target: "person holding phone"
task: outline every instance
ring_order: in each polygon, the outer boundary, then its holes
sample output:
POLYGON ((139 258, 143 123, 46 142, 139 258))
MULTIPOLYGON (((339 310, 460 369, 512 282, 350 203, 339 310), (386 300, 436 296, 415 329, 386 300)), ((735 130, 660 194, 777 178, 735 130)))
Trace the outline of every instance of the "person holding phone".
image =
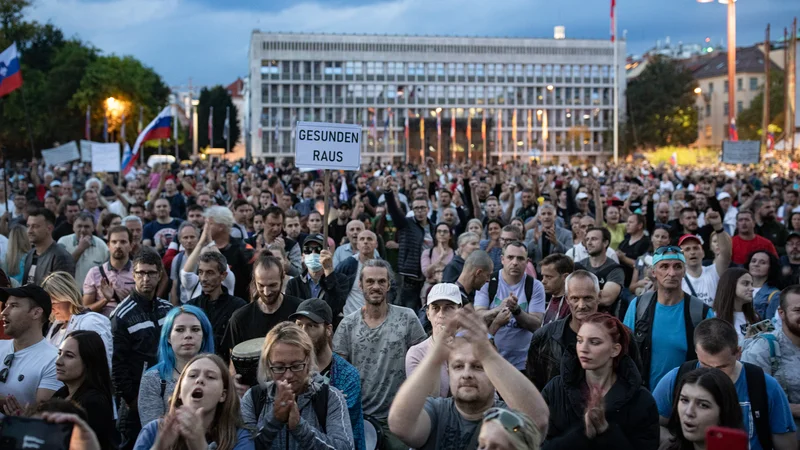
POLYGON ((102 449, 113 448, 115 426, 110 371, 105 354, 105 343, 97 332, 89 330, 77 330, 68 334, 61 344, 58 357, 55 363, 58 381, 64 383, 64 387, 58 390, 53 397, 67 399, 79 405, 87 413, 87 422, 95 434, 102 449))
POLYGON ((171 396, 169 411, 163 419, 155 420, 144 426, 135 443, 134 450, 210 449, 223 450, 255 450, 254 444, 250 432, 244 428, 239 410, 240 406, 233 380, 224 361, 219 356, 208 354, 200 354, 189 361, 179 377, 175 390, 171 396))
POLYGON ((654 399, 642 385, 642 377, 628 351, 631 339, 629 330, 615 317, 605 313, 595 313, 584 320, 577 334, 577 356, 566 352, 561 374, 548 383, 542 394, 550 409, 549 426, 543 449, 564 449, 568 448, 654 450, 659 446, 658 412, 654 399))
POLYGON ((679 381, 678 394, 673 404, 667 428, 672 436, 661 446, 662 450, 684 450, 705 448, 706 440, 706 432, 709 427, 715 426, 739 429, 744 429, 742 412, 734 385, 730 378, 719 369, 705 368, 698 368, 688 373, 679 381))

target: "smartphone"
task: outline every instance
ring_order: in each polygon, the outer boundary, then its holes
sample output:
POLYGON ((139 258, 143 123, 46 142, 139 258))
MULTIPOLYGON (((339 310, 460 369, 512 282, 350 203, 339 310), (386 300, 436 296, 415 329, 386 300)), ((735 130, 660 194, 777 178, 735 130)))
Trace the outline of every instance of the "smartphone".
POLYGON ((770 319, 766 319, 751 325, 747 329, 746 333, 749 335, 754 335, 759 333, 764 332, 770 331, 770 328, 772 328, 772 323, 770 319))
POLYGON ((61 450, 69 448, 73 428, 73 424, 52 424, 40 419, 11 416, 5 416, 0 425, 0 449, 7 450, 37 449, 42 450, 61 450))
POLYGON ((742 430, 730 428, 711 426, 706 431, 706 450, 747 450, 749 446, 749 441, 747 433, 742 430))

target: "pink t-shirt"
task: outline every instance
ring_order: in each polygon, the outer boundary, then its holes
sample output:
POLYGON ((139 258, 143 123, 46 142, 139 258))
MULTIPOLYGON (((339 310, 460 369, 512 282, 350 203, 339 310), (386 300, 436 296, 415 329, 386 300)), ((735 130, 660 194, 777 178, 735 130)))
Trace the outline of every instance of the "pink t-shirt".
MULTIPOLYGON (((431 348, 433 344, 432 337, 428 337, 427 339, 412 347, 407 351, 405 360, 406 376, 409 377, 418 366, 431 348)), ((447 370, 446 364, 443 364, 441 368, 440 379, 439 396, 444 398, 448 396, 449 390, 449 376, 447 370)))

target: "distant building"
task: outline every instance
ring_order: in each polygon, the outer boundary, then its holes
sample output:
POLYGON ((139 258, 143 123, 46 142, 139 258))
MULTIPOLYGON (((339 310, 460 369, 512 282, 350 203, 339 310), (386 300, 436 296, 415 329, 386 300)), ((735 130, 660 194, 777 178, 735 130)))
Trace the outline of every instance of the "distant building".
MULTIPOLYGON (((624 67, 625 41, 621 40, 618 61, 613 61, 613 48, 610 40, 544 39, 270 33, 254 31, 250 41, 249 101, 251 156, 271 160, 293 157, 293 131, 296 120, 359 124, 362 128, 362 162, 402 160, 408 155, 414 163, 429 155, 445 163, 467 159, 481 161, 485 150, 488 162, 533 156, 543 149, 544 114, 548 121, 547 159, 608 159, 612 146, 614 65, 621 71, 624 67), (455 140, 450 136, 455 118, 455 140), (486 127, 485 141, 481 133, 484 122, 486 127)), ((620 76, 620 117, 625 117, 625 79, 620 76)))

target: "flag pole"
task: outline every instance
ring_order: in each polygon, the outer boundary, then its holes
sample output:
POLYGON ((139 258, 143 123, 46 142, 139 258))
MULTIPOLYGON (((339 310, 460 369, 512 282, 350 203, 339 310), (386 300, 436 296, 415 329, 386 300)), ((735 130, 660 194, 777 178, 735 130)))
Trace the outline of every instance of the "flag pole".
MULTIPOLYGON (((613 66, 614 74, 613 81, 614 83, 613 90, 613 161, 615 165, 618 164, 619 150, 619 83, 618 44, 616 37, 617 33, 616 1, 612 0, 611 9, 611 18, 613 25, 612 43, 613 49, 613 66)), ((731 85, 731 92, 733 88, 731 85)))
POLYGON ((28 130, 29 144, 30 144, 31 152, 32 159, 35 158, 35 153, 33 137, 31 123, 29 115, 24 86, 20 86, 20 89, 22 97, 26 122, 28 130))
POLYGON ((770 93, 770 71, 771 61, 769 56, 770 52, 770 24, 767 24, 765 41, 764 54, 765 56, 764 61, 765 83, 764 88, 762 118, 762 127, 763 129, 761 142, 767 152, 768 150, 768 137, 770 118, 770 103, 769 99, 770 93))
POLYGON ((230 107, 226 105, 226 123, 225 121, 226 127, 226 134, 226 153, 230 153, 230 107))

